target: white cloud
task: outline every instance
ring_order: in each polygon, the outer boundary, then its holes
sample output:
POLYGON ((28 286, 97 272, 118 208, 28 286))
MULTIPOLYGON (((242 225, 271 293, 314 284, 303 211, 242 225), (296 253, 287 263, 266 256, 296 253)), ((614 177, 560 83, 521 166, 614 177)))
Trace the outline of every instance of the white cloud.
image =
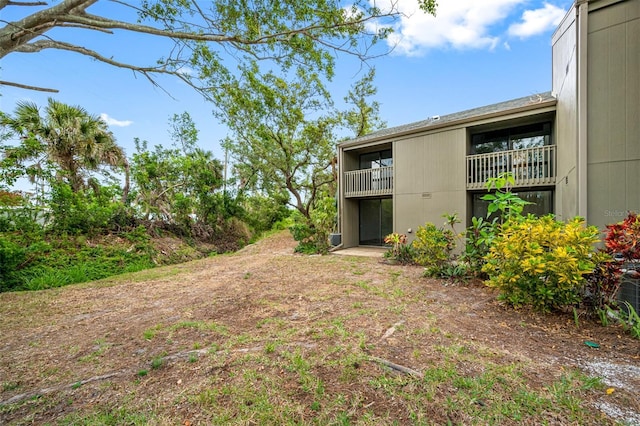
POLYGON ((184 66, 181 66, 177 71, 178 74, 182 74, 188 76, 190 76, 194 74, 194 70, 192 68, 184 66))
MULTIPOLYGON (((532 2, 528 0, 439 0, 436 17, 424 13, 418 9, 416 0, 370 0, 383 10, 388 9, 392 1, 404 15, 394 25, 394 31, 387 41, 394 49, 394 53, 410 56, 419 55, 430 49, 492 49, 504 43, 505 31, 509 20, 513 20, 513 16, 527 4, 532 2)), ((528 10, 522 14, 521 30, 515 30, 514 35, 528 34, 533 35, 546 30, 557 24, 564 14, 562 8, 546 3, 542 9, 528 10)), ((516 28, 515 24, 509 28, 516 28)))
POLYGON ((522 38, 530 37, 552 29, 556 27, 564 17, 566 12, 563 9, 549 3, 545 3, 543 8, 532 10, 527 10, 523 12, 521 22, 511 25, 508 31, 510 35, 522 38))
POLYGON ((132 122, 134 121, 127 120, 123 121, 117 120, 108 116, 109 115, 105 113, 101 113, 100 118, 107 123, 107 125, 111 126, 122 127, 126 127, 134 123, 132 122))

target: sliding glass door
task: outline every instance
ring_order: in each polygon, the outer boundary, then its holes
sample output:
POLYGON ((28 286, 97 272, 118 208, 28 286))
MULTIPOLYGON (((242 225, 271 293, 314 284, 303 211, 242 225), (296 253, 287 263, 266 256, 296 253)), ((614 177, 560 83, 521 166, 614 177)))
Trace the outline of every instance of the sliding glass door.
POLYGON ((359 245, 374 245, 378 246, 383 245, 385 236, 393 232, 393 202, 390 198, 383 199, 364 199, 359 201, 359 245))

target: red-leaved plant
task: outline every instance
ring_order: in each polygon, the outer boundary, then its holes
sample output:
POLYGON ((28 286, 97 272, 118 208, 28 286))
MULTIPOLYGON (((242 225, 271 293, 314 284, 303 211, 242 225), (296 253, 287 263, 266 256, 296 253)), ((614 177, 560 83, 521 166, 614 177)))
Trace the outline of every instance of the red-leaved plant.
POLYGON ((640 260, 640 215, 630 212, 626 218, 622 221, 614 224, 607 225, 608 232, 605 238, 606 251, 611 255, 620 257, 625 261, 640 260))
POLYGON ((622 274, 621 266, 627 263, 640 260, 640 215, 630 212, 623 221, 614 224, 606 225, 607 233, 604 240, 605 248, 599 251, 594 259, 596 266, 587 279, 587 292, 588 296, 587 305, 596 311, 604 311, 615 304, 616 297, 621 283, 620 279, 622 274))

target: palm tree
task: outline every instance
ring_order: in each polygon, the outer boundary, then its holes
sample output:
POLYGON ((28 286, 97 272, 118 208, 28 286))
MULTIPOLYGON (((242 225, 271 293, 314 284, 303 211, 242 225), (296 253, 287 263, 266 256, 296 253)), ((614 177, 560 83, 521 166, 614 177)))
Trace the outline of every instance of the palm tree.
POLYGON ((44 158, 58 167, 57 179, 66 180, 75 192, 88 186, 88 172, 99 170, 100 166, 107 166, 113 169, 123 169, 125 173, 125 184, 123 190, 123 199, 127 199, 129 183, 129 165, 125 154, 121 147, 116 144, 113 134, 108 130, 107 125, 101 118, 90 114, 83 107, 66 105, 49 97, 44 116, 40 116, 40 108, 33 102, 19 102, 12 116, 3 116, 2 124, 21 137, 26 143, 11 153, 17 161, 23 162, 35 160, 39 165, 44 158))

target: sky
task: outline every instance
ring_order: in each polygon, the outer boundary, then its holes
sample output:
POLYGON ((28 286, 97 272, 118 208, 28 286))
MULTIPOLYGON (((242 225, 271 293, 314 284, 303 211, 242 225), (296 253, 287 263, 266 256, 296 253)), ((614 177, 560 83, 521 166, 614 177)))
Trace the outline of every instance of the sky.
MULTIPOLYGON (((572 3, 565 0, 438 0, 437 17, 429 16, 417 10, 417 0, 395 0, 406 16, 396 22, 392 36, 384 42, 391 53, 368 62, 376 68, 377 101, 381 104, 380 117, 391 127, 422 120, 435 115, 443 115, 551 90, 551 35, 572 3)), ((178 79, 161 79, 163 89, 156 88, 142 76, 98 62, 82 55, 58 51, 45 51, 37 53, 11 53, 0 62, 0 80, 56 88, 60 93, 53 94, 0 86, 0 111, 11 113, 19 101, 30 101, 45 107, 48 96, 67 104, 83 106, 90 114, 102 116, 129 157, 135 152, 133 138, 148 141, 149 146, 170 146, 169 119, 175 114, 189 112, 199 131, 200 145, 221 160, 225 157, 219 144, 228 132, 212 115, 213 107, 178 79)), ((152 63, 171 46, 155 38, 120 32, 111 35, 83 30, 55 29, 50 35, 98 50, 106 56, 140 65, 152 63)), ((341 100, 351 86, 367 72, 353 58, 339 56, 334 80, 330 87, 336 99, 341 100)), ((88 12, 127 18, 113 3, 102 0, 90 8, 88 12)), ((12 21, 35 8, 9 6, 0 12, 0 21, 12 21)), ((392 0, 378 0, 378 6, 392 0)))

